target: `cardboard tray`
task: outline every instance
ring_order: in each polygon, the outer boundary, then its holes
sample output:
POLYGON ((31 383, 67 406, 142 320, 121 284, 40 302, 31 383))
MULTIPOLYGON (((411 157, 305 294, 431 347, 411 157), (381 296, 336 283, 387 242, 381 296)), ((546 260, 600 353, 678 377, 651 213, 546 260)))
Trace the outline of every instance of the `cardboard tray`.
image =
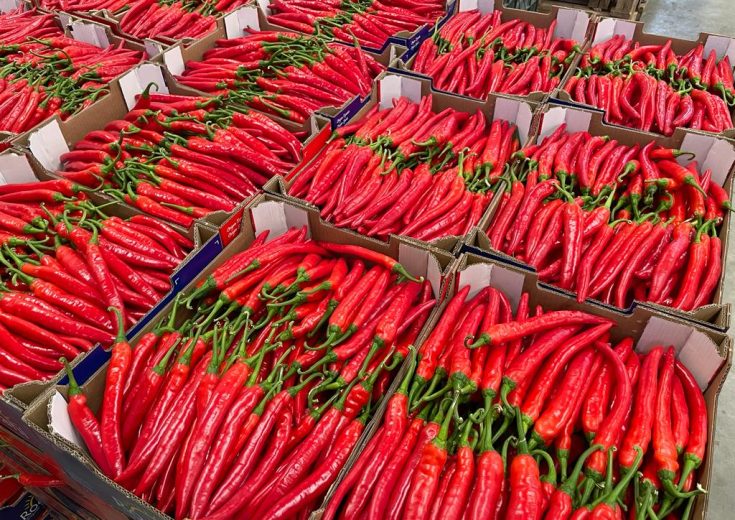
MULTIPOLYGON (((549 135, 564 122, 569 133, 587 130, 593 135, 608 135, 623 144, 647 143, 652 140, 663 146, 694 152, 702 170, 712 169, 712 181, 724 187, 732 198, 735 166, 735 144, 725 139, 708 134, 678 129, 670 138, 604 123, 600 112, 550 104, 541 108, 535 117, 538 132, 534 139, 539 140, 549 135)), ((637 307, 654 308, 660 312, 695 322, 700 326, 723 332, 729 330, 731 315, 731 305, 724 297, 723 284, 727 261, 729 234, 732 217, 728 211, 720 228, 719 236, 722 242, 722 257, 723 267, 718 287, 714 295, 713 303, 691 311, 683 311, 649 302, 634 301, 630 308, 622 310, 616 307, 596 301, 600 305, 619 312, 630 313, 637 307)), ((486 232, 495 215, 489 215, 472 232, 465 244, 465 250, 520 267, 536 276, 534 269, 516 258, 492 248, 486 232)), ((576 293, 542 282, 538 282, 552 290, 565 294, 574 300, 576 293)))
MULTIPOLYGON (((675 346, 678 359, 691 370, 704 393, 708 414, 708 436, 706 453, 703 465, 698 470, 699 481, 705 488, 709 488, 712 476, 715 423, 719 393, 732 364, 732 339, 726 334, 709 330, 676 317, 665 315, 654 309, 638 307, 629 315, 622 315, 594 303, 578 303, 563 295, 537 284, 533 276, 518 267, 506 265, 471 254, 464 254, 455 262, 452 272, 453 283, 449 285, 445 299, 428 320, 427 328, 435 326, 448 302, 457 291, 467 285, 471 287, 469 298, 487 286, 492 286, 503 292, 508 297, 514 312, 523 292, 528 292, 530 309, 540 304, 546 311, 567 309, 584 311, 616 321, 616 327, 610 330, 612 342, 630 336, 636 340, 635 351, 646 352, 659 344, 675 346)), ((331 487, 320 508, 312 514, 311 519, 318 520, 340 482, 360 455, 360 451, 355 450, 337 480, 331 487)), ((372 419, 359 443, 360 449, 364 448, 382 422, 382 410, 372 419)), ((701 520, 705 518, 709 494, 697 496, 691 518, 701 520)), ((420 345, 429 334, 423 334, 416 343, 420 345)), ((398 385, 394 383, 390 390, 396 391, 398 385)), ((409 364, 407 360, 403 369, 409 364)))
MULTIPOLYGON (((375 244, 363 238, 321 222, 316 211, 303 209, 265 194, 259 196, 250 203, 240 219, 235 219, 220 232, 220 240, 224 246, 223 250, 200 274, 197 279, 204 278, 229 257, 247 247, 262 230, 270 229, 269 238, 279 236, 291 227, 307 225, 311 236, 317 239, 359 245, 387 254, 398 259, 412 274, 423 276, 431 283, 436 298, 440 300, 447 287, 446 274, 454 262, 454 258, 447 253, 401 238, 394 238, 387 244, 375 244), (225 233, 227 228, 239 231, 232 236, 225 233)), ((97 515, 110 505, 131 518, 150 519, 163 519, 168 517, 101 474, 89 458, 70 422, 66 410, 66 377, 57 381, 57 386, 50 388, 34 402, 17 426, 24 431, 25 439, 55 461, 64 471, 72 487, 95 503, 88 510, 97 515)), ((73 369, 76 378, 87 394, 89 404, 95 411, 100 406, 109 354, 98 348, 77 362, 73 369)), ((132 345, 154 326, 155 319, 131 340, 132 345)), ((171 308, 169 303, 158 315, 165 316, 171 308)), ((184 290, 194 289, 194 279, 184 290)), ((177 318, 185 318, 183 314, 177 318)))
MULTIPOLYGON (((415 30, 411 32, 407 31, 403 31, 396 33, 388 38, 380 48, 373 48, 362 45, 362 48, 373 54, 381 55, 392 45, 397 45, 405 48, 408 55, 413 55, 425 40, 431 37, 437 29, 441 27, 455 14, 458 0, 446 0, 445 4, 446 8, 443 15, 433 25, 426 24, 419 27, 415 30)), ((257 0, 258 7, 264 12, 266 16, 270 14, 269 4, 269 0, 257 0)), ((270 24, 275 28, 297 32, 275 24, 270 24)), ((354 42, 340 42, 349 45, 354 45, 354 42)), ((389 1, 386 5, 390 5, 389 1)))
MULTIPOLYGON (((703 44, 705 58, 713 49, 720 59, 727 55, 731 62, 735 62, 735 38, 710 33, 702 32, 696 40, 689 40, 658 35, 644 32, 645 22, 623 20, 615 18, 600 17, 597 21, 588 47, 584 49, 585 53, 593 46, 620 34, 643 45, 665 44, 667 40, 671 40, 671 48, 679 56, 687 53, 699 44, 703 44)), ((600 108, 578 102, 572 99, 568 93, 563 90, 566 83, 576 71, 583 55, 579 55, 572 64, 569 72, 557 88, 551 93, 551 97, 564 104, 588 109, 603 112, 600 108)), ((735 128, 726 130, 719 135, 730 138, 735 138, 735 128)), ((731 112, 735 117, 735 109, 731 112)), ((613 125, 628 128, 621 125, 613 125)), ((704 131, 694 130, 700 132, 704 131)))
MULTIPOLYGON (((432 94, 432 107, 435 113, 450 107, 470 114, 482 109, 489 121, 500 118, 513 122, 518 126, 521 144, 525 144, 534 131, 533 113, 537 108, 537 104, 506 96, 492 94, 487 100, 482 101, 441 92, 432 92, 430 80, 413 77, 398 73, 386 72, 377 78, 373 86, 373 90, 368 103, 349 119, 340 122, 340 126, 359 120, 374 106, 379 103, 381 108, 391 107, 393 98, 404 96, 418 103, 424 95, 432 94)), ((300 206, 316 209, 316 206, 288 194, 288 190, 298 176, 297 174, 287 181, 281 176, 272 177, 264 186, 264 190, 300 206)), ((463 240, 463 236, 447 236, 428 243, 433 246, 448 251, 456 250, 463 240)), ((494 197, 480 222, 484 220, 485 216, 492 213, 500 198, 494 197)), ((305 162, 294 171, 301 171, 309 163, 305 162)), ((358 233, 348 228, 343 228, 356 236, 358 233)), ((366 238, 376 243, 381 243, 378 239, 366 238)))
MULTIPOLYGON (((15 151, 0 156, 0 175, 8 182, 16 183, 35 178, 47 179, 60 177, 55 173, 61 165, 59 157, 70 149, 72 144, 84 138, 89 131, 103 128, 110 121, 123 118, 135 104, 135 97, 151 83, 155 83, 159 92, 187 95, 200 95, 195 91, 181 85, 172 85, 167 82, 161 64, 145 63, 133 69, 110 84, 110 93, 95 104, 96 110, 89 109, 66 121, 61 121, 56 117, 37 127, 14 142, 15 151), (24 160, 30 167, 23 166, 24 160)), ((305 131, 307 136, 302 149, 302 163, 308 162, 325 143, 330 131, 325 122, 314 116, 304 125, 296 126, 292 123, 281 121, 282 125, 292 132, 305 131)), ((240 209, 236 208, 230 212, 215 211, 196 221, 208 225, 218 226, 240 209)), ((117 201, 111 197, 96 192, 90 194, 90 198, 102 203, 117 201)))
MULTIPOLYGON (((185 64, 190 61, 201 61, 205 52, 216 47, 216 41, 220 39, 232 39, 241 37, 247 34, 246 29, 250 28, 265 31, 285 31, 280 27, 269 23, 263 11, 254 6, 246 6, 233 13, 225 19, 225 26, 218 29, 188 46, 182 43, 163 51, 160 58, 165 67, 164 77, 169 85, 184 85, 173 77, 179 75, 185 70, 185 64)), ((340 106, 324 106, 315 112, 334 121, 340 121, 349 119, 369 101, 369 96, 364 97, 356 96, 340 106)), ((379 54, 374 53, 364 50, 380 63, 386 67, 406 51, 404 47, 397 45, 389 45, 379 54)), ((269 114, 270 117, 282 123, 294 123, 269 114)), ((186 87, 200 95, 211 95, 200 91, 186 87)))
MULTIPOLYGON (((153 57, 158 55, 165 50, 179 44, 184 45, 190 45, 208 36, 211 32, 205 35, 201 38, 195 38, 187 37, 180 39, 174 39, 166 37, 140 38, 127 33, 120 28, 119 24, 126 11, 110 12, 109 10, 103 9, 104 10, 82 11, 56 11, 61 17, 76 17, 105 25, 115 34, 119 36, 142 45, 149 51, 149 55, 153 57)), ((216 18, 216 22, 214 31, 221 31, 229 24, 238 18, 238 11, 248 6, 242 6, 232 11, 219 14, 216 18)), ((47 10, 41 9, 42 11, 53 12, 47 10)))
MULTIPOLYGON (((503 0, 458 0, 458 12, 479 9, 482 14, 489 14, 495 11, 502 12, 501 19, 504 23, 510 20, 519 19, 532 24, 539 28, 548 28, 555 19, 557 24, 553 35, 558 38, 572 38, 577 41, 580 48, 585 49, 594 26, 594 17, 584 11, 570 8, 552 7, 549 12, 535 12, 512 8, 503 6, 503 0)), ((432 79, 430 77, 412 70, 416 53, 406 52, 389 69, 420 78, 432 79)), ((526 96, 512 96, 534 102, 544 102, 552 92, 535 91, 526 96)), ((576 60, 573 60, 569 68, 564 74, 560 83, 564 83, 576 66, 576 60)), ((447 93, 463 98, 474 99, 469 96, 462 95, 434 88, 432 80, 432 91, 447 93)))
MULTIPOLYGON (((116 35, 105 25, 75 17, 65 16, 60 13, 53 13, 56 19, 56 23, 65 35, 78 41, 91 44, 103 48, 111 45, 142 52, 150 56, 145 47, 137 43, 116 35)), ((33 128, 19 134, 4 131, 0 131, 0 151, 9 148, 17 141, 23 139, 23 137, 48 121, 48 118, 38 124, 33 128)), ((97 112, 100 102, 107 96, 103 96, 90 106, 82 109, 77 113, 67 118, 66 122, 71 122, 86 112, 97 112)), ((0 5, 0 12, 5 12, 2 5, 0 5)), ((43 11, 38 14, 45 14, 43 11)))
MULTIPOLYGON (((170 277, 171 290, 127 332, 130 338, 147 326, 156 315, 174 299, 177 294, 198 275, 201 270, 221 252, 222 244, 216 228, 206 224, 198 223, 190 229, 182 233, 194 242, 194 248, 182 261, 172 273, 170 277)), ((23 438, 22 430, 14 429, 13 425, 18 423, 20 415, 34 399, 61 377, 63 369, 58 375, 45 381, 30 381, 18 384, 0 393, 0 428, 4 427, 23 438)), ((112 202, 104 208, 105 214, 126 218, 141 213, 138 210, 117 202, 112 202)), ((0 155, 0 169, 10 159, 15 165, 16 172, 23 169, 24 156, 9 156, 7 153, 0 155)), ((44 179, 30 176, 15 180, 17 182, 31 182, 44 179)), ((76 360, 81 360, 87 354, 81 354, 76 360)), ((29 164, 25 163, 25 169, 29 164)))

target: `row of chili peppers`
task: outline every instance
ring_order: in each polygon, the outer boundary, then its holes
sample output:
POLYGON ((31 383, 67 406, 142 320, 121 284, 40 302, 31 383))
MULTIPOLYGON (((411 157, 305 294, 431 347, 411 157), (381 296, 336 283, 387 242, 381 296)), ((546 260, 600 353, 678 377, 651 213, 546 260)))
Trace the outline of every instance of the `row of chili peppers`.
POLYGON ((55 114, 65 119, 91 104, 108 91, 107 84, 116 77, 133 67, 143 59, 143 53, 118 46, 110 46, 105 49, 67 37, 56 27, 53 17, 31 13, 12 12, 6 15, 0 15, 0 130, 15 133, 22 133, 55 114), (27 23, 34 29, 18 30, 17 23, 27 23), (14 28, 5 32, 6 40, 2 35, 2 26, 14 28))
POLYGON ((577 73, 562 86, 573 100, 600 108, 606 112, 608 122, 669 135, 678 127, 697 129, 719 133, 734 127, 730 108, 734 102, 733 69, 726 55, 719 63, 713 50, 703 64, 703 45, 699 45, 684 56, 678 57, 672 52, 670 39, 665 45, 642 45, 618 35, 596 45, 583 55, 577 73))
POLYGON ((550 92, 557 87, 579 49, 576 40, 555 37, 556 20, 552 21, 548 28, 538 28, 532 24, 516 19, 501 22, 502 12, 498 10, 488 14, 475 9, 458 13, 430 38, 424 41, 410 69, 432 77, 434 88, 477 98, 485 98, 491 91, 524 96, 536 92, 550 92))
POLYGON ((60 355, 72 359, 81 352, 89 350, 98 342, 109 347, 117 330, 126 330, 150 310, 171 289, 169 276, 193 247, 193 243, 170 227, 152 218, 140 215, 124 219, 107 214, 104 207, 92 202, 68 180, 54 180, 24 184, 5 185, 0 188, 0 367, 0 386, 5 388, 30 380, 45 380, 61 370, 60 355))
POLYGON ((711 179, 711 171, 700 172, 696 160, 683 167, 675 160, 687 152, 659 146, 653 140, 642 147, 625 145, 604 136, 593 136, 586 132, 568 133, 562 125, 538 144, 530 145, 518 152, 524 159, 511 170, 511 181, 487 230, 491 247, 522 260, 535 268, 541 279, 577 293, 577 299, 595 298, 621 308, 628 308, 632 300, 649 301, 688 311, 711 303, 722 274, 722 244, 718 234, 725 212, 732 208, 726 190, 711 179))
POLYGON ((0 14, 0 42, 4 45, 19 44, 24 43, 30 38, 34 38, 41 39, 62 36, 63 34, 58 25, 54 14, 40 14, 35 9, 25 10, 19 8, 17 9, 0 14))
POLYGON ((253 194, 273 175, 285 175, 301 158, 301 144, 295 135, 267 117, 225 97, 194 97, 144 92, 136 105, 123 119, 110 122, 101 130, 92 131, 74 146, 73 150, 60 156, 63 165, 56 175, 107 194, 157 218, 189 228, 194 220, 215 211, 229 211, 253 194))
POLYGON ((704 491, 695 486, 695 472, 704 459, 707 439, 707 413, 704 398, 694 377, 675 356, 673 348, 656 347, 643 354, 633 351, 633 338, 623 338, 613 349, 610 343, 611 321, 579 311, 544 311, 539 305, 530 317, 528 293, 521 296, 515 315, 505 294, 489 286, 468 299, 470 289, 467 285, 450 300, 434 330, 421 347, 398 391, 391 397, 379 427, 330 498, 322 517, 328 520, 337 517, 352 518, 545 519, 623 518, 625 510, 629 518, 688 518, 695 496, 704 491))
MULTIPOLYGON (((200 5, 196 3, 180 1, 172 2, 160 2, 153 0, 137 0, 120 18, 119 27, 122 32, 141 39, 148 38, 165 38, 173 40, 178 40, 186 38, 200 38, 213 31, 216 27, 216 17, 210 14, 202 14, 201 9, 205 6, 212 6, 208 2, 200 5)), ((246 2, 237 1, 232 3, 238 6, 246 2)))
POLYGON ((244 515, 260 518, 292 518, 309 512, 335 480, 359 438, 369 417, 390 383, 393 374, 415 340, 435 303, 429 282, 417 282, 393 258, 356 246, 308 240, 305 229, 292 229, 266 243, 268 232, 260 234, 248 248, 230 257, 189 294, 181 297, 157 328, 141 337, 134 348, 118 337, 107 370, 102 406, 95 416, 70 374, 69 415, 95 462, 106 475, 174 518, 232 518, 244 515))
POLYGON ((582 59, 580 66, 583 70, 595 71, 601 68, 609 71, 628 70, 642 70, 658 79, 663 79, 680 91, 683 87, 708 91, 719 96, 731 106, 735 98, 735 83, 733 77, 733 67, 727 54, 718 59, 717 52, 712 48, 705 58, 705 47, 701 42, 684 55, 678 57, 672 49, 672 41, 668 40, 663 44, 642 45, 621 35, 614 36, 593 46, 582 59))
POLYGON ((248 106, 251 98, 261 99, 266 98, 267 102, 257 101, 257 109, 298 122, 304 122, 315 111, 326 106, 339 107, 356 96, 365 97, 371 92, 373 79, 386 68, 361 49, 326 41, 320 38, 288 32, 248 30, 250 34, 241 38, 218 40, 215 47, 205 52, 201 60, 188 62, 182 75, 176 77, 182 84, 215 95, 228 93, 248 106))
POLYGON ((142 39, 146 38, 176 40, 188 38, 200 38, 214 30, 217 25, 217 18, 246 4, 245 0, 219 0, 215 1, 205 0, 137 0, 133 2, 117 0, 42 0, 40 3, 42 8, 55 11, 59 10, 69 12, 83 13, 107 11, 106 19, 115 18, 121 32, 142 39))
POLYGON ((445 13, 445 3, 441 0, 397 0, 389 2, 382 2, 378 0, 357 0, 349 2, 343 2, 332 0, 301 0, 297 2, 281 0, 269 0, 268 5, 270 13, 267 18, 269 22, 301 33, 310 34, 348 42, 357 41, 359 45, 380 50, 390 37, 403 32, 413 32, 423 25, 434 25, 445 13))
POLYGON ((438 113, 433 112, 431 96, 424 96, 419 104, 402 97, 393 100, 393 107, 380 110, 376 104, 363 118, 338 130, 338 137, 329 144, 318 157, 296 176, 288 192, 320 207, 322 217, 341 227, 347 226, 364 234, 384 239, 390 234, 401 234, 428 241, 447 236, 462 236, 478 223, 493 198, 492 187, 500 178, 512 154, 518 150, 519 142, 515 125, 499 119, 489 123, 482 111, 471 114, 448 108, 438 113))

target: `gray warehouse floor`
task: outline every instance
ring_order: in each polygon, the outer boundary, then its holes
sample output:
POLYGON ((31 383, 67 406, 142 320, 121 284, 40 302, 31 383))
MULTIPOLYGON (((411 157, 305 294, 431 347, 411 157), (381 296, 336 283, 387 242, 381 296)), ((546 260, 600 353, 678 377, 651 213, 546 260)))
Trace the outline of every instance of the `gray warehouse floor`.
MULTIPOLYGON (((649 0, 642 19, 646 24, 646 32, 693 40, 701 32, 710 32, 735 37, 735 2, 731 0, 649 0)), ((735 494, 732 490, 732 478, 735 473, 735 377, 731 374, 720 395, 715 444, 713 483, 710 490, 708 519, 722 520, 735 518, 735 494)), ((727 302, 735 302, 735 253, 731 242, 729 253, 729 261, 726 267, 725 292, 727 302)))

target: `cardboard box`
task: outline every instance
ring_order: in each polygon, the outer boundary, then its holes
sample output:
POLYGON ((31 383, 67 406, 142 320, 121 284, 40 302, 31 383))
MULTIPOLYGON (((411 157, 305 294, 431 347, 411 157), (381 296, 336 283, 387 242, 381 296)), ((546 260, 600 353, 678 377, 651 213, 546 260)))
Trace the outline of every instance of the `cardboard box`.
MULTIPOLYGON (((448 108, 470 113, 482 110, 490 121, 497 119, 504 119, 517 125, 521 143, 525 144, 533 131, 533 114, 537 107, 535 104, 501 95, 491 95, 487 100, 482 101, 440 92, 432 92, 429 80, 389 72, 377 77, 369 102, 351 118, 340 122, 339 127, 359 120, 377 103, 382 108, 392 107, 392 99, 403 96, 418 103, 423 96, 432 94, 432 108, 436 113, 448 108)), ((310 208, 317 208, 311 204, 288 194, 288 190, 298 177, 298 173, 287 180, 279 176, 274 177, 264 185, 264 190, 277 195, 293 203, 310 208)), ((457 236, 449 236, 430 242, 431 245, 447 251, 454 251, 464 238, 457 236)), ((500 199, 495 197, 484 214, 491 214, 500 199)), ((304 162, 301 166, 293 171, 299 172, 308 164, 304 162)), ((366 238, 372 242, 381 243, 378 239, 366 238)), ((357 235, 355 230, 343 229, 357 235)))
MULTIPOLYGON (((109 28, 101 24, 91 21, 56 13, 56 25, 65 35, 77 41, 94 45, 101 48, 111 46, 117 46, 127 49, 139 51, 144 53, 143 57, 145 61, 147 53, 145 47, 137 43, 115 35, 109 28)), ((23 139, 26 135, 45 123, 48 119, 33 128, 19 134, 4 131, 0 131, 0 151, 10 148, 16 142, 23 139)), ((83 109, 66 119, 67 124, 73 121, 84 113, 96 113, 99 108, 101 101, 107 96, 103 96, 90 106, 83 109)), ((0 11, 4 12, 3 8, 0 4, 0 11)), ((45 13, 39 12, 39 16, 45 13)))
MULTIPOLYGON (((569 133, 587 130, 593 135, 607 135, 623 144, 631 145, 638 143, 642 145, 652 140, 665 147, 681 149, 694 153, 702 171, 712 169, 712 180, 725 188, 732 197, 733 190, 733 172, 735 168, 735 145, 728 140, 707 134, 677 129, 671 137, 664 137, 604 123, 600 113, 569 107, 550 104, 540 109, 536 116, 535 126, 539 132, 532 138, 538 141, 549 135, 565 122, 569 133)), ((617 312, 629 313, 638 306, 654 308, 661 312, 696 322, 701 326, 727 332, 730 324, 731 304, 724 299, 723 284, 726 267, 731 216, 728 211, 720 228, 719 236, 722 242, 723 267, 718 288, 714 295, 713 303, 691 311, 683 311, 649 302, 634 301, 629 309, 622 310, 613 306, 596 302, 617 312)), ((492 247, 486 231, 495 216, 491 214, 477 226, 465 244, 465 249, 479 255, 497 259, 520 267, 536 275, 531 266, 492 247)), ((546 283, 538 282, 553 290, 566 294, 572 299, 577 294, 546 283)), ((683 157, 678 160, 684 164, 687 158, 683 157)))
MULTIPOLYGON (((554 38, 575 39, 579 46, 584 49, 594 25, 592 16, 580 10, 553 6, 549 12, 536 12, 511 8, 503 6, 503 0, 458 0, 458 12, 467 11, 477 9, 484 14, 489 14, 498 10, 502 13, 501 22, 517 19, 530 23, 539 28, 549 28, 553 20, 557 22, 554 32, 554 38)), ((391 70, 422 78, 430 78, 426 75, 412 71, 416 53, 407 52, 392 64, 391 70)), ((549 96, 551 92, 535 91, 526 96, 513 96, 536 102, 544 102, 549 96)), ((562 84, 575 68, 576 60, 573 60, 568 70, 563 73, 562 84)), ((432 81, 432 92, 447 92, 434 88, 432 81)), ((452 93, 454 95, 465 98, 470 97, 452 93)))
MULTIPOLYGON (((146 326, 160 311, 164 307, 172 301, 179 292, 195 278, 206 265, 222 251, 223 245, 216 227, 203 223, 197 223, 188 230, 178 229, 194 243, 194 247, 173 272, 170 277, 171 289, 159 302, 127 332, 130 338, 146 326)), ((0 393, 0 427, 5 428, 22 439, 29 446, 37 446, 26 434, 26 429, 21 426, 20 415, 32 401, 62 375, 63 371, 54 378, 44 381, 30 381, 16 385, 0 393)), ((10 184, 48 180, 47 176, 37 175, 38 171, 32 167, 27 156, 14 153, 8 152, 0 154, 0 184, 10 184)), ((128 218, 142 212, 127 205, 114 201, 107 203, 104 210, 107 215, 128 218)), ((77 362, 89 354, 84 354, 77 358, 77 362)))
POLYGON ((68 17, 72 16, 102 24, 109 28, 114 34, 143 46, 148 50, 149 56, 154 57, 158 56, 165 50, 179 44, 186 46, 208 37, 213 32, 224 30, 226 26, 238 23, 235 21, 239 16, 238 11, 248 6, 243 6, 226 13, 221 13, 215 16, 215 29, 201 38, 186 37, 178 40, 167 37, 140 38, 124 32, 119 24, 126 11, 111 12, 107 9, 86 11, 58 11, 59 16, 68 17))
MULTIPOLYGON (((671 48, 678 57, 687 53, 701 43, 704 47, 704 53, 705 59, 713 49, 717 55, 718 59, 728 56, 731 62, 735 62, 735 38, 702 32, 696 40, 688 40, 648 33, 644 32, 645 23, 614 18, 598 18, 589 45, 584 51, 588 52, 590 48, 617 35, 622 35, 643 45, 662 45, 671 39, 671 48)), ((565 84, 578 68, 582 55, 580 55, 573 63, 568 74, 551 95, 551 97, 565 104, 594 110, 602 112, 600 108, 574 101, 564 89, 565 84)), ((726 137, 731 138, 735 137, 735 129, 729 129, 720 134, 726 137)))
MULTIPOLYGON (((442 291, 446 289, 446 272, 455 260, 448 253, 426 247, 404 239, 395 238, 388 243, 377 245, 362 238, 321 222, 316 212, 295 206, 266 194, 259 196, 247 206, 243 215, 222 229, 220 239, 225 246, 221 254, 203 270, 197 279, 205 277, 233 254, 246 248, 262 230, 270 229, 269 238, 277 237, 291 227, 307 225, 311 236, 320 240, 361 245, 397 258, 412 274, 425 277, 431 284, 437 299, 441 298, 442 291), (239 231, 232 236, 227 233, 227 229, 239 231)), ((135 519, 160 519, 168 517, 102 475, 86 454, 83 445, 70 423, 66 409, 66 378, 62 378, 57 387, 51 388, 35 401, 24 416, 23 423, 40 448, 57 462, 80 493, 92 496, 135 519)), ((73 367, 75 376, 86 392, 90 406, 95 410, 100 406, 109 354, 100 349, 95 349, 73 367)), ((132 345, 154 326, 152 322, 131 340, 132 345)), ((158 316, 165 316, 171 308, 169 304, 158 316)), ((191 282, 184 291, 193 288, 195 281, 191 282)), ((186 319, 181 312, 177 319, 186 319)))
MULTIPOLYGON (((390 45, 397 45, 405 48, 410 56, 417 51, 423 41, 431 37, 438 28, 444 25, 449 18, 455 13, 458 0, 446 0, 446 8, 443 15, 432 24, 426 24, 419 27, 413 31, 403 31, 396 33, 388 38, 380 48, 373 48, 366 46, 361 46, 366 50, 374 54, 383 54, 388 49, 390 45)), ((270 13, 269 4, 269 0, 257 0, 257 4, 267 17, 270 13)), ((273 24, 271 25, 285 31, 297 32, 287 28, 273 24)), ((342 42, 352 46, 355 43, 351 41, 349 42, 342 42)), ((390 5, 389 1, 386 5, 390 5)))
MULTIPOLYGON (((136 96, 141 93, 151 84, 155 84, 160 92, 184 95, 199 95, 196 91, 181 85, 171 85, 164 77, 163 67, 157 64, 145 63, 133 69, 110 84, 110 93, 98 102, 96 111, 88 110, 67 121, 60 121, 57 116, 13 142, 17 152, 8 153, 0 165, 0 178, 4 177, 7 182, 23 182, 34 177, 42 179, 58 178, 56 171, 61 167, 60 156, 72 148, 72 144, 82 139, 92 130, 102 129, 108 122, 123 118, 135 104, 136 96)), ((308 162, 325 143, 331 130, 315 116, 305 124, 297 126, 287 122, 280 123, 292 132, 305 131, 307 135, 302 147, 302 162, 308 162)), ((205 225, 219 226, 239 209, 228 212, 215 210, 197 221, 205 225)), ((101 203, 106 203, 118 200, 98 192, 90 193, 90 198, 101 203)))
MULTIPOLYGON (((201 61, 205 52, 216 47, 216 41, 222 39, 233 39, 245 36, 248 28, 263 31, 283 31, 284 29, 269 23, 263 11, 254 6, 240 8, 236 13, 225 18, 225 26, 216 30, 205 37, 188 46, 182 43, 162 52, 160 57, 165 67, 164 75, 168 84, 173 85, 183 85, 173 77, 184 72, 186 63, 190 61, 201 61)), ((369 97, 356 96, 339 106, 325 106, 314 112, 333 121, 332 128, 336 128, 334 121, 348 120, 369 101, 369 97)), ((386 67, 398 57, 405 52, 405 48, 397 45, 389 45, 379 54, 375 54, 366 50, 374 59, 386 67)), ((269 114, 270 117, 285 125, 294 123, 269 114)), ((195 90, 201 95, 211 95, 201 91, 195 90)))
MULTIPOLYGON (((471 289, 468 297, 475 295, 484 287, 491 286, 501 291, 508 297, 514 312, 523 293, 528 291, 530 308, 541 305, 545 311, 560 310, 579 310, 613 320, 617 325, 610 331, 612 342, 618 341, 625 337, 631 337, 636 341, 634 350, 644 353, 658 345, 674 345, 677 357, 692 372, 704 393, 708 415, 708 431, 707 448, 703 464, 698 471, 698 480, 705 488, 709 488, 712 475, 715 423, 719 393, 732 364, 732 340, 727 334, 712 331, 678 318, 661 314, 657 310, 638 307, 629 315, 621 315, 597 304, 579 303, 537 284, 536 280, 525 271, 514 266, 506 265, 471 254, 463 254, 456 262, 452 271, 453 283, 449 285, 445 300, 429 319, 428 327, 435 326, 448 302, 457 291, 468 285, 471 289)), ((697 496, 691 518, 700 520, 705 518, 709 494, 697 496)), ((382 414, 374 417, 369 426, 369 433, 361 439, 359 447, 363 448, 380 425, 382 414)), ((319 510, 312 514, 312 520, 319 520, 331 496, 339 484, 339 480, 331 488, 319 510)), ((349 470, 348 466, 340 473, 340 479, 344 478, 349 470)), ((351 465, 360 455, 356 452, 351 455, 351 465)), ((420 345, 425 340, 425 336, 416 342, 420 345)))

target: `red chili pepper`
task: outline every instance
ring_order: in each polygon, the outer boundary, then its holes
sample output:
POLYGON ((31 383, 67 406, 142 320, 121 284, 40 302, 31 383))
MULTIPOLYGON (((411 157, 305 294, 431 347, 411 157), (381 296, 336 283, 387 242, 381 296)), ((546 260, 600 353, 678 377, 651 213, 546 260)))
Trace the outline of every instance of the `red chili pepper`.
POLYGON ((709 249, 709 236, 706 232, 706 228, 712 223, 706 222, 694 237, 689 248, 689 258, 682 284, 672 306, 679 309, 686 310, 690 310, 692 307, 700 287, 700 281, 705 270, 709 249))
POLYGON ((81 436, 87 449, 95 462, 105 474, 110 474, 112 468, 108 460, 104 450, 100 424, 87 404, 86 396, 82 390, 78 385, 73 373, 66 360, 62 358, 69 381, 69 394, 68 411, 70 419, 75 428, 81 436))
POLYGON ((642 454, 646 454, 651 437, 656 403, 658 375, 660 360, 663 354, 663 347, 656 347, 647 353, 642 364, 639 383, 636 387, 636 395, 630 424, 625 433, 618 455, 618 461, 621 467, 628 471, 632 468, 637 456, 636 448, 639 448, 642 454))

